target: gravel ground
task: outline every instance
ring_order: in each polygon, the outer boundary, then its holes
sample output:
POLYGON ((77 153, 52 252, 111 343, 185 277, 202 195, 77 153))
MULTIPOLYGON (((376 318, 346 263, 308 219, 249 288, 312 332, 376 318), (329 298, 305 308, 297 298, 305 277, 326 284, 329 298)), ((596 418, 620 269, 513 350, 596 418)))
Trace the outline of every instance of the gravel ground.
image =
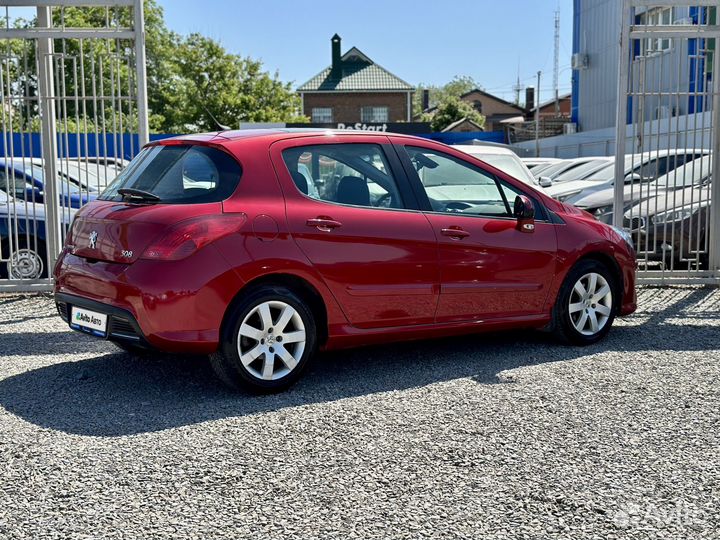
POLYGON ((299 384, 286 393, 265 398, 233 394, 217 384, 203 359, 169 357, 135 360, 107 343, 67 331, 48 296, 0 297, 0 538, 203 538, 446 538, 501 539, 720 538, 720 289, 687 287, 641 290, 639 313, 620 321, 604 342, 585 349, 561 346, 536 333, 521 332, 364 349, 320 356, 299 384))

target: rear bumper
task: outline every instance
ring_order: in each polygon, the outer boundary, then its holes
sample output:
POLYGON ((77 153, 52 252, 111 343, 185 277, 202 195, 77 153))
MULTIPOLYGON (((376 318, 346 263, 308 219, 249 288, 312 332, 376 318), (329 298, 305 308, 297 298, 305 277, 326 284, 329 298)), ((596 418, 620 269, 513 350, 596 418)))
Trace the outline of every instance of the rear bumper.
POLYGON ((127 310, 77 296, 61 293, 55 293, 55 300, 58 313, 64 321, 69 323, 72 306, 76 306, 108 315, 107 340, 131 343, 143 347, 150 348, 151 346, 143 334, 133 314, 127 310))
POLYGON ((61 254, 55 269, 55 294, 61 316, 64 303, 66 318, 69 313, 69 306, 78 306, 109 315, 107 339, 133 341, 141 345, 169 352, 208 354, 217 350, 223 317, 230 302, 240 287, 240 280, 219 257, 216 249, 201 249, 200 267, 194 257, 169 264, 151 261, 138 261, 130 265, 102 262, 92 262, 68 253, 61 254))

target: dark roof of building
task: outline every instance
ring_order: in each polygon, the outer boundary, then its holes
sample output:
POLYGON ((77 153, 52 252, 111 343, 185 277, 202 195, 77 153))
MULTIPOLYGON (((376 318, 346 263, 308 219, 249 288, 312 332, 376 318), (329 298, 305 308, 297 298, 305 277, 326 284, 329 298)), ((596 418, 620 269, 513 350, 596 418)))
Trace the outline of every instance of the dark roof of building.
MULTIPOLYGON (((459 96, 461 100, 474 93, 478 93, 483 95, 489 98, 507 105, 516 109, 520 112, 525 113, 526 109, 519 105, 515 103, 509 102, 499 97, 484 91, 478 88, 475 88, 459 96)), ((431 112, 438 108, 434 106, 427 109, 422 112, 431 112)))
POLYGON ((329 66, 299 87, 297 92, 346 92, 369 91, 413 91, 414 87, 374 62, 355 47, 353 47, 341 57, 341 72, 332 72, 332 66, 329 66))
MULTIPOLYGON (((554 104, 555 100, 554 98, 544 102, 539 105, 540 109, 542 109, 550 105, 554 104)), ((566 94, 560 95, 558 96, 558 100, 561 101, 569 99, 573 96, 570 92, 566 94)), ((529 109, 529 112, 533 112, 535 109, 535 107, 531 108, 533 109, 529 109)))
POLYGON ((465 117, 452 123, 442 130, 442 132, 450 132, 465 123, 467 123, 477 128, 477 131, 483 131, 483 127, 476 122, 465 117))

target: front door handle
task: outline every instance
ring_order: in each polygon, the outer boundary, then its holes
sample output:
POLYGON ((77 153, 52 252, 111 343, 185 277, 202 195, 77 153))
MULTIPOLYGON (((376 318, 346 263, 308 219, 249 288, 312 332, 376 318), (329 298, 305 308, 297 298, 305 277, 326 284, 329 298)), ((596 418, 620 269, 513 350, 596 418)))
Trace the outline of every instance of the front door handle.
POLYGON ((306 225, 310 227, 315 227, 319 230, 327 232, 331 230, 342 226, 341 222, 334 220, 328 217, 318 217, 306 220, 306 225))
POLYGON ((446 228, 442 228, 440 233, 444 236, 447 236, 454 239, 462 239, 470 236, 470 233, 459 227, 450 227, 446 228))

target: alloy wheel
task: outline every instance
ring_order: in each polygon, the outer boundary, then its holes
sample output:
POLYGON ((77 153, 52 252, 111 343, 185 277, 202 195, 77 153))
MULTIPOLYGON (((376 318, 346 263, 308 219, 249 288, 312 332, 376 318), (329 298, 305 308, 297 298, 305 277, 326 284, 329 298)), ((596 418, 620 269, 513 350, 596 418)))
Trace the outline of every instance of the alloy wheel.
POLYGON ((263 302, 253 307, 245 317, 240 326, 237 345, 241 363, 252 376, 264 380, 278 380, 292 372, 300 361, 306 346, 306 335, 305 326, 297 310, 285 302, 273 300, 263 302))
POLYGON ((572 324, 578 332, 586 336, 593 336, 602 330, 607 323, 611 315, 613 307, 612 289, 607 280, 600 274, 592 272, 581 276, 574 285, 570 295, 569 304, 569 313, 572 324))

